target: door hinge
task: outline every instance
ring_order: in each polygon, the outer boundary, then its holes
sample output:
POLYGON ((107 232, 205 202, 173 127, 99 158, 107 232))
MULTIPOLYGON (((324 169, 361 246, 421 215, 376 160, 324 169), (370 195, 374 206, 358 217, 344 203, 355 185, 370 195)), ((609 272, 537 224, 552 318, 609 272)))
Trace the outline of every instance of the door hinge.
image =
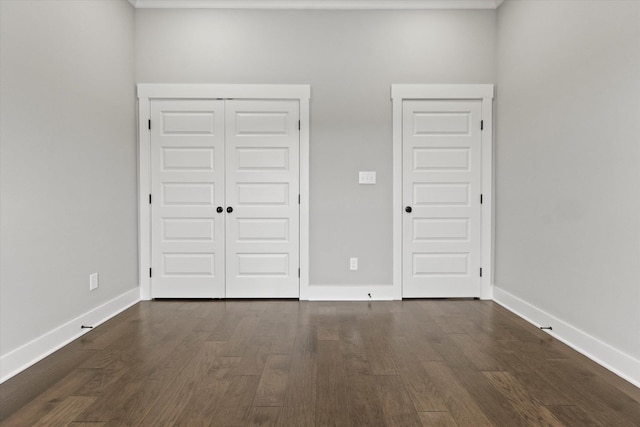
POLYGON ((152 202, 152 196, 153 195, 149 194, 149 204, 153 203, 152 202))
POLYGON ((481 130, 483 130, 484 125, 483 124, 484 122, 485 121, 481 120, 481 130))
POLYGON ((299 279, 301 275, 301 271, 299 267, 298 269, 298 275, 299 279))
POLYGON ((152 275, 152 268, 149 268, 149 276, 151 279, 152 275))
POLYGON ((149 118, 148 123, 148 129, 151 130, 151 121, 149 118))
POLYGON ((301 127, 301 122, 299 119, 298 124, 298 128, 300 131, 301 127))
POLYGON ((483 194, 480 194, 480 204, 483 204, 483 194))
POLYGON ((481 268, 479 269, 480 273, 479 275, 480 275, 481 278, 483 275, 483 269, 481 268))
POLYGON ((298 198, 298 204, 301 204, 301 196, 299 193, 298 198))

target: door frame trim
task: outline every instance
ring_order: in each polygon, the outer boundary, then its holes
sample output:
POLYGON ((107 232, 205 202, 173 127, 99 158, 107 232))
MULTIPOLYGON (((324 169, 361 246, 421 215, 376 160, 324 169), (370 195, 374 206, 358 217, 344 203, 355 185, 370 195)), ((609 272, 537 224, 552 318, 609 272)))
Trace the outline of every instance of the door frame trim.
POLYGON ((395 299, 402 299, 403 252, 402 203, 403 164, 402 157, 403 137, 402 133, 403 107, 403 100, 480 100, 484 127, 481 137, 481 189, 483 196, 483 203, 481 207, 481 263, 483 270, 481 281, 481 299, 491 299, 493 288, 493 264, 494 244, 493 225, 494 221, 493 174, 493 108, 494 84, 394 84, 390 87, 393 109, 393 286, 395 299))
POLYGON ((153 99, 243 99, 298 100, 300 111, 299 190, 301 196, 299 212, 299 257, 300 271, 299 290, 300 300, 305 295, 309 285, 309 140, 310 118, 309 108, 310 98, 310 85, 260 85, 238 84, 146 84, 137 84, 138 113, 138 265, 140 296, 142 300, 151 300, 151 283, 149 275, 149 269, 151 265, 151 229, 149 196, 151 187, 150 136, 148 125, 150 118, 150 104, 153 99))

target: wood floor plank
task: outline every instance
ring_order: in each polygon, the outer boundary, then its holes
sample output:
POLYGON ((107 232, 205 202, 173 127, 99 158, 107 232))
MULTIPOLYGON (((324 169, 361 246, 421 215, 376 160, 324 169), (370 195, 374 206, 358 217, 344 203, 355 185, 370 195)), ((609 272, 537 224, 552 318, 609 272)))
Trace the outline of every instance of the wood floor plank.
POLYGON ((347 385, 348 393, 349 422, 353 426, 372 426, 381 425, 381 421, 384 417, 381 403, 376 390, 377 384, 373 375, 365 375, 357 373, 349 376, 347 385))
POLYGON ((611 385, 603 381, 593 373, 583 370, 582 367, 567 360, 555 360, 547 362, 546 372, 563 382, 574 384, 573 389, 576 393, 578 398, 577 405, 584 409, 590 409, 599 408, 598 413, 593 415, 603 424, 623 426, 630 426, 640 424, 640 403, 611 385))
POLYGON ((526 388, 507 372, 499 371, 494 372, 484 372, 484 374, 495 388, 499 390, 508 400, 513 408, 520 414, 520 420, 527 424, 531 425, 564 426, 547 408, 542 405, 526 391, 526 388))
POLYGON ((194 356, 180 371, 178 375, 170 382, 151 407, 147 415, 141 422, 146 425, 176 424, 191 399, 196 388, 195 385, 199 383, 203 375, 209 371, 213 364, 217 355, 220 353, 221 345, 219 342, 209 341, 203 343, 194 356))
POLYGON ((216 356, 209 369, 194 386, 194 389, 176 422, 176 425, 191 426, 195 427, 200 426, 208 426, 215 417, 220 407, 239 361, 239 357, 224 357, 216 356))
POLYGON ((508 400, 499 391, 495 389, 484 375, 478 370, 470 359, 463 352, 457 345, 452 336, 450 336, 435 345, 436 349, 442 354, 450 370, 460 387, 467 391, 481 409, 485 416, 493 423, 500 426, 505 425, 511 425, 519 419, 519 415, 512 406, 509 405, 508 400))
POLYGON ((288 381, 291 359, 290 355, 270 355, 268 357, 257 388, 253 402, 253 406, 260 407, 282 406, 284 401, 284 395, 288 381))
POLYGON ((246 416, 246 426, 275 426, 279 425, 279 419, 282 408, 280 407, 251 407, 246 416))
POLYGON ((316 403, 317 357, 310 355, 302 356, 298 355, 293 357, 289 373, 289 382, 284 397, 282 413, 280 418, 283 426, 311 426, 315 424, 316 408, 316 403))
POLYGON ((399 370, 400 376, 412 401, 416 411, 447 411, 447 407, 442 398, 435 385, 431 382, 419 360, 411 351, 412 343, 409 338, 401 337, 394 337, 391 342, 393 347, 394 357, 399 370))
POLYGON ((547 407, 552 414, 565 425, 570 426, 585 426, 583 427, 593 426, 604 427, 604 425, 599 422, 586 412, 577 406, 571 405, 565 405, 563 406, 551 406, 547 407))
POLYGON ((0 424, 10 426, 30 426, 35 424, 53 410, 57 404, 66 398, 75 395, 77 390, 81 388, 84 384, 92 379, 98 373, 94 370, 84 369, 79 369, 71 372, 65 377, 60 380, 53 386, 49 388, 29 402, 18 411, 14 412, 11 416, 1 422, 0 424))
POLYGON ((227 407, 221 406, 215 416, 211 421, 209 425, 213 427, 225 427, 246 426, 248 415, 250 408, 246 406, 242 407, 227 407))
POLYGON ((109 397, 100 399, 84 411, 77 421, 113 421, 125 424, 137 424, 143 419, 156 400, 173 379, 179 372, 179 368, 186 362, 183 358, 193 356, 193 347, 204 341, 205 334, 194 335, 190 334, 198 320, 185 318, 175 320, 173 327, 159 337, 158 342, 153 351, 147 354, 147 358, 133 364, 133 368, 128 370, 120 379, 109 386, 104 393, 109 397))
POLYGON ((243 316, 237 312, 230 312, 226 311, 223 315, 221 319, 220 318, 211 332, 207 340, 212 341, 229 341, 243 316))
POLYGON ((468 300, 434 300, 319 302, 287 300, 158 300, 139 303, 0 386, 0 424, 10 426, 54 425, 99 426, 147 425, 216 426, 278 425, 283 426, 403 426, 407 425, 488 426, 552 425, 638 427, 640 423, 640 390, 492 302, 468 300))
POLYGON ((349 420, 347 394, 346 374, 342 356, 339 350, 340 346, 337 341, 320 341, 318 345, 318 355, 316 389, 316 412, 315 425, 332 426, 347 425, 349 420))
POLYGON ((493 426, 474 399, 464 387, 460 384, 455 376, 447 366, 445 362, 421 362, 421 363, 430 379, 434 383, 438 390, 443 396, 446 405, 449 412, 459 426, 493 426))
POLYGON ((383 331, 389 328, 389 324, 393 320, 390 318, 380 318, 376 317, 374 318, 365 320, 361 319, 358 320, 362 333, 365 352, 372 375, 398 375, 398 371, 388 339, 388 335, 383 331))
POLYGON ((80 421, 76 422, 72 422, 67 424, 67 427, 103 427, 108 423, 104 422, 87 422, 80 421))
POLYGON ((32 427, 44 427, 68 424, 69 420, 73 420, 83 411, 97 400, 95 397, 77 396, 69 396, 63 400, 50 411, 36 422, 32 427))
POLYGON ((408 427, 415 426, 422 426, 420 419, 410 398, 409 394, 401 377, 394 375, 381 375, 373 377, 376 391, 381 407, 383 416, 382 420, 384 425, 395 426, 404 426, 408 427))
POLYGON ((42 393, 51 387, 55 388, 59 382, 64 380, 68 375, 73 374, 74 370, 85 360, 96 354, 96 350, 88 350, 80 348, 72 342, 70 345, 61 349, 0 385, 0 423, 36 398, 42 393))
POLYGON ((235 376, 231 378, 229 386, 226 391, 225 395, 223 397, 221 406, 226 407, 232 407, 236 408, 241 407, 248 407, 252 406, 260 379, 260 376, 235 376))
POLYGON ((457 427, 456 423, 452 416, 447 412, 417 412, 424 427, 457 427))
POLYGON ((239 362, 235 369, 234 375, 239 375, 260 376, 264 369, 268 357, 271 352, 273 341, 273 337, 258 336, 254 336, 247 344, 243 353, 239 359, 239 362))

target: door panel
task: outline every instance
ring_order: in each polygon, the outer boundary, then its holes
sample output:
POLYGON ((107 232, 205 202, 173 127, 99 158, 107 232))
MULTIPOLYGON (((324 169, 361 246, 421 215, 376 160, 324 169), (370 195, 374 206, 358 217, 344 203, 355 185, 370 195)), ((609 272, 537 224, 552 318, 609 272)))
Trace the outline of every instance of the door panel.
POLYGON ((151 295, 155 298, 181 297, 186 298, 213 297, 224 297, 225 266, 224 261, 224 214, 216 213, 216 207, 224 205, 224 102, 204 100, 173 100, 169 101, 151 101, 151 165, 153 202, 151 209, 152 244, 152 266, 151 295))
POLYGON ((234 211, 227 215, 227 268, 226 297, 299 297, 298 261, 299 229, 299 172, 298 167, 299 145, 299 109, 297 101, 275 100, 235 100, 226 102, 226 192, 227 206, 232 207, 234 211))
POLYGON ((403 297, 479 297, 481 289, 479 273, 480 261, 480 232, 481 136, 480 131, 481 101, 440 101, 403 101, 403 204, 412 210, 403 214, 403 297))

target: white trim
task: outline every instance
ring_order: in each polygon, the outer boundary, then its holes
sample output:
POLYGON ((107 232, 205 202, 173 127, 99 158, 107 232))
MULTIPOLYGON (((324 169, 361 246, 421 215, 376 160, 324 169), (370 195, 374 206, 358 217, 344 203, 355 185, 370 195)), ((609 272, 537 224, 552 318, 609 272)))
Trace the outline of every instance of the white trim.
POLYGON ((640 361, 560 319, 498 287, 493 288, 493 300, 515 314, 537 327, 542 326, 552 326, 552 330, 547 332, 552 336, 638 387, 640 387, 640 361))
POLYGON ((190 8, 207 9, 313 9, 338 10, 413 10, 436 9, 497 9, 503 0, 128 0, 136 8, 173 8, 186 9, 190 8))
POLYGON ((90 329, 81 329, 81 325, 98 326, 140 301, 140 295, 138 286, 105 303, 42 335, 14 350, 0 357, 0 383, 2 383, 38 362, 64 346, 90 331, 90 329))
POLYGON ((230 84, 137 84, 139 110, 138 122, 139 130, 138 146, 139 150, 139 188, 138 192, 139 202, 139 259, 140 297, 144 300, 151 299, 149 272, 151 261, 151 232, 150 210, 148 198, 150 193, 150 133, 148 129, 148 121, 150 117, 150 103, 152 99, 214 99, 218 98, 235 99, 293 99, 299 101, 300 117, 300 196, 300 228, 299 233, 300 243, 299 256, 300 270, 300 299, 306 299, 309 277, 309 132, 310 123, 309 109, 310 85, 252 85, 230 84))
POLYGON ((478 99, 482 101, 482 119, 484 123, 484 129, 482 133, 482 178, 481 189, 483 196, 482 214, 481 262, 483 270, 483 276, 481 280, 481 299, 487 300, 492 298, 493 256, 494 252, 493 243, 493 127, 493 106, 494 86, 490 84, 394 84, 391 88, 391 94, 393 106, 393 190, 393 286, 396 294, 402 295, 402 176, 402 104, 404 100, 414 99, 478 99))
POLYGON ((380 301, 397 300, 394 288, 391 284, 363 285, 347 285, 337 284, 335 285, 310 285, 307 290, 306 294, 307 298, 303 298, 312 301, 380 301))

